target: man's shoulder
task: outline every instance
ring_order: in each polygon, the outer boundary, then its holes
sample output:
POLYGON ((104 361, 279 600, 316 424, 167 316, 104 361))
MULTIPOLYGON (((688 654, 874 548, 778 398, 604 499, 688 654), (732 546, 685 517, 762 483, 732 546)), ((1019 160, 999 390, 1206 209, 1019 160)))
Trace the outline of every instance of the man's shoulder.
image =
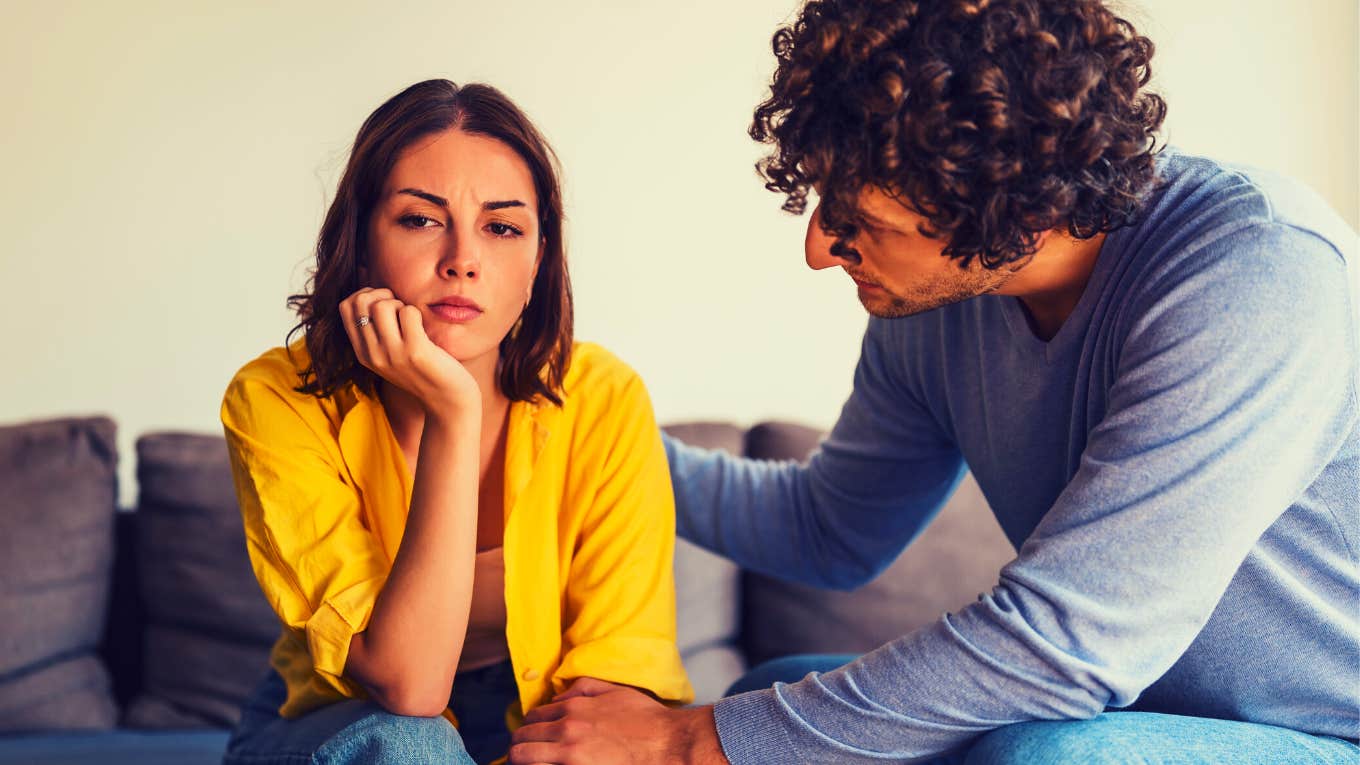
POLYGON ((1110 235, 1118 241, 1093 327, 1117 351, 1112 358, 1145 360, 1158 364, 1176 363, 1202 370, 1284 368, 1293 363, 1310 364, 1324 356, 1354 378, 1360 358, 1356 337, 1360 288, 1356 275, 1355 233, 1306 185, 1275 173, 1223 164, 1197 157, 1177 157, 1170 164, 1161 197, 1155 204, 1164 219, 1141 221, 1136 229, 1110 235))
POLYGON ((1269 171, 1217 162, 1211 159, 1169 151, 1159 159, 1160 180, 1137 221, 1108 235, 1100 266, 1108 275, 1105 306, 1129 319, 1145 311, 1155 312, 1167 302, 1204 302, 1208 311, 1227 300, 1251 305, 1254 296, 1264 301, 1289 301, 1302 305, 1327 294, 1341 302, 1356 302, 1356 234, 1315 192, 1296 180, 1269 171))
POLYGON ((1233 173, 1247 185, 1256 199, 1255 204, 1267 206, 1264 223, 1282 226, 1315 236, 1329 244, 1347 262, 1355 259, 1354 249, 1356 234, 1335 209, 1312 188, 1299 180, 1271 170, 1242 165, 1221 165, 1225 173, 1233 173))
POLYGON ((1334 209, 1306 184, 1280 173, 1255 167, 1227 163, 1170 149, 1159 158, 1159 180, 1138 219, 1128 230, 1115 233, 1118 240, 1140 250, 1157 252, 1163 260, 1176 261, 1178 256, 1193 257, 1196 252, 1210 250, 1219 241, 1231 239, 1239 250, 1254 234, 1270 232, 1301 242, 1317 238, 1345 262, 1354 261, 1355 234, 1334 209))

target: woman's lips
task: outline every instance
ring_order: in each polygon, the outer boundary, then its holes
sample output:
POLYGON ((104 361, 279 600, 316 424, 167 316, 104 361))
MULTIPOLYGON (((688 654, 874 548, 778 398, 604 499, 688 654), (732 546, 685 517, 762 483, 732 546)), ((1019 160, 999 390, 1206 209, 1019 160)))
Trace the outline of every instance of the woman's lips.
POLYGON ((444 320, 457 323, 462 323, 470 321, 482 315, 482 310, 468 305, 453 305, 442 303, 437 303, 430 306, 433 313, 444 320))

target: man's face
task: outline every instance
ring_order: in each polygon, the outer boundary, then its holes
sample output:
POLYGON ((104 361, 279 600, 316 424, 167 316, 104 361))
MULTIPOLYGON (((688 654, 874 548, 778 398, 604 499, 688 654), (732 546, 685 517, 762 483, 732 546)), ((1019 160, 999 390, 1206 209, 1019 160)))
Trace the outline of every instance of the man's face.
POLYGON ((860 301, 869 313, 879 318, 897 318, 919 313, 999 289, 1015 275, 1016 266, 992 270, 984 269, 976 257, 967 268, 960 268, 958 261, 943 255, 944 242, 923 236, 917 228, 925 219, 879 189, 871 188, 860 193, 857 206, 863 222, 858 234, 848 246, 859 254, 859 263, 831 254, 834 239, 821 229, 820 204, 814 211, 809 222, 805 243, 806 262, 815 270, 836 266, 842 267, 857 285, 860 301))

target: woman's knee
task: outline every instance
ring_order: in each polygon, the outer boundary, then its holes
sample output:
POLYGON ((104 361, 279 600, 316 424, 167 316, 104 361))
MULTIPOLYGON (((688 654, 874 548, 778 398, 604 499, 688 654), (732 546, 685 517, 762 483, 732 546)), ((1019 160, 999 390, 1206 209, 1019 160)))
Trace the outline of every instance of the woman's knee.
POLYGON ((313 762, 319 765, 408 765, 474 765, 456 729, 443 717, 426 718, 401 716, 381 711, 367 715, 341 730, 329 739, 317 750, 313 762))

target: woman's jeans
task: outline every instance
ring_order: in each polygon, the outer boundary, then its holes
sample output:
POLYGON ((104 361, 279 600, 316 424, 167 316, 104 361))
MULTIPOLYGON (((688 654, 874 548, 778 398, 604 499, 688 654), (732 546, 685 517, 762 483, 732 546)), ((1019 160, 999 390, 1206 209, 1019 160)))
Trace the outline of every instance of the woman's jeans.
MULTIPOLYGON (((964 750, 932 762, 928 765, 1055 765, 1073 763, 1092 765, 1174 764, 1179 765, 1303 765, 1360 764, 1360 746, 1336 738, 1313 736, 1285 728, 1251 723, 1153 713, 1111 711, 1089 720, 1026 722, 1003 727, 984 734, 964 750)), ((728 690, 727 695, 770 687, 774 682, 796 682, 812 671, 827 672, 855 659, 856 655, 801 655, 772 660, 752 669, 728 690)))
POLYGON ((242 717, 229 742, 223 765, 408 765, 484 765, 506 754, 511 739, 505 721, 506 708, 518 697, 510 662, 505 663, 457 675, 451 707, 461 726, 457 729, 442 717, 426 718, 395 715, 368 700, 349 700, 330 704, 293 719, 284 719, 276 712, 286 697, 286 686, 272 669, 243 706, 242 717))

